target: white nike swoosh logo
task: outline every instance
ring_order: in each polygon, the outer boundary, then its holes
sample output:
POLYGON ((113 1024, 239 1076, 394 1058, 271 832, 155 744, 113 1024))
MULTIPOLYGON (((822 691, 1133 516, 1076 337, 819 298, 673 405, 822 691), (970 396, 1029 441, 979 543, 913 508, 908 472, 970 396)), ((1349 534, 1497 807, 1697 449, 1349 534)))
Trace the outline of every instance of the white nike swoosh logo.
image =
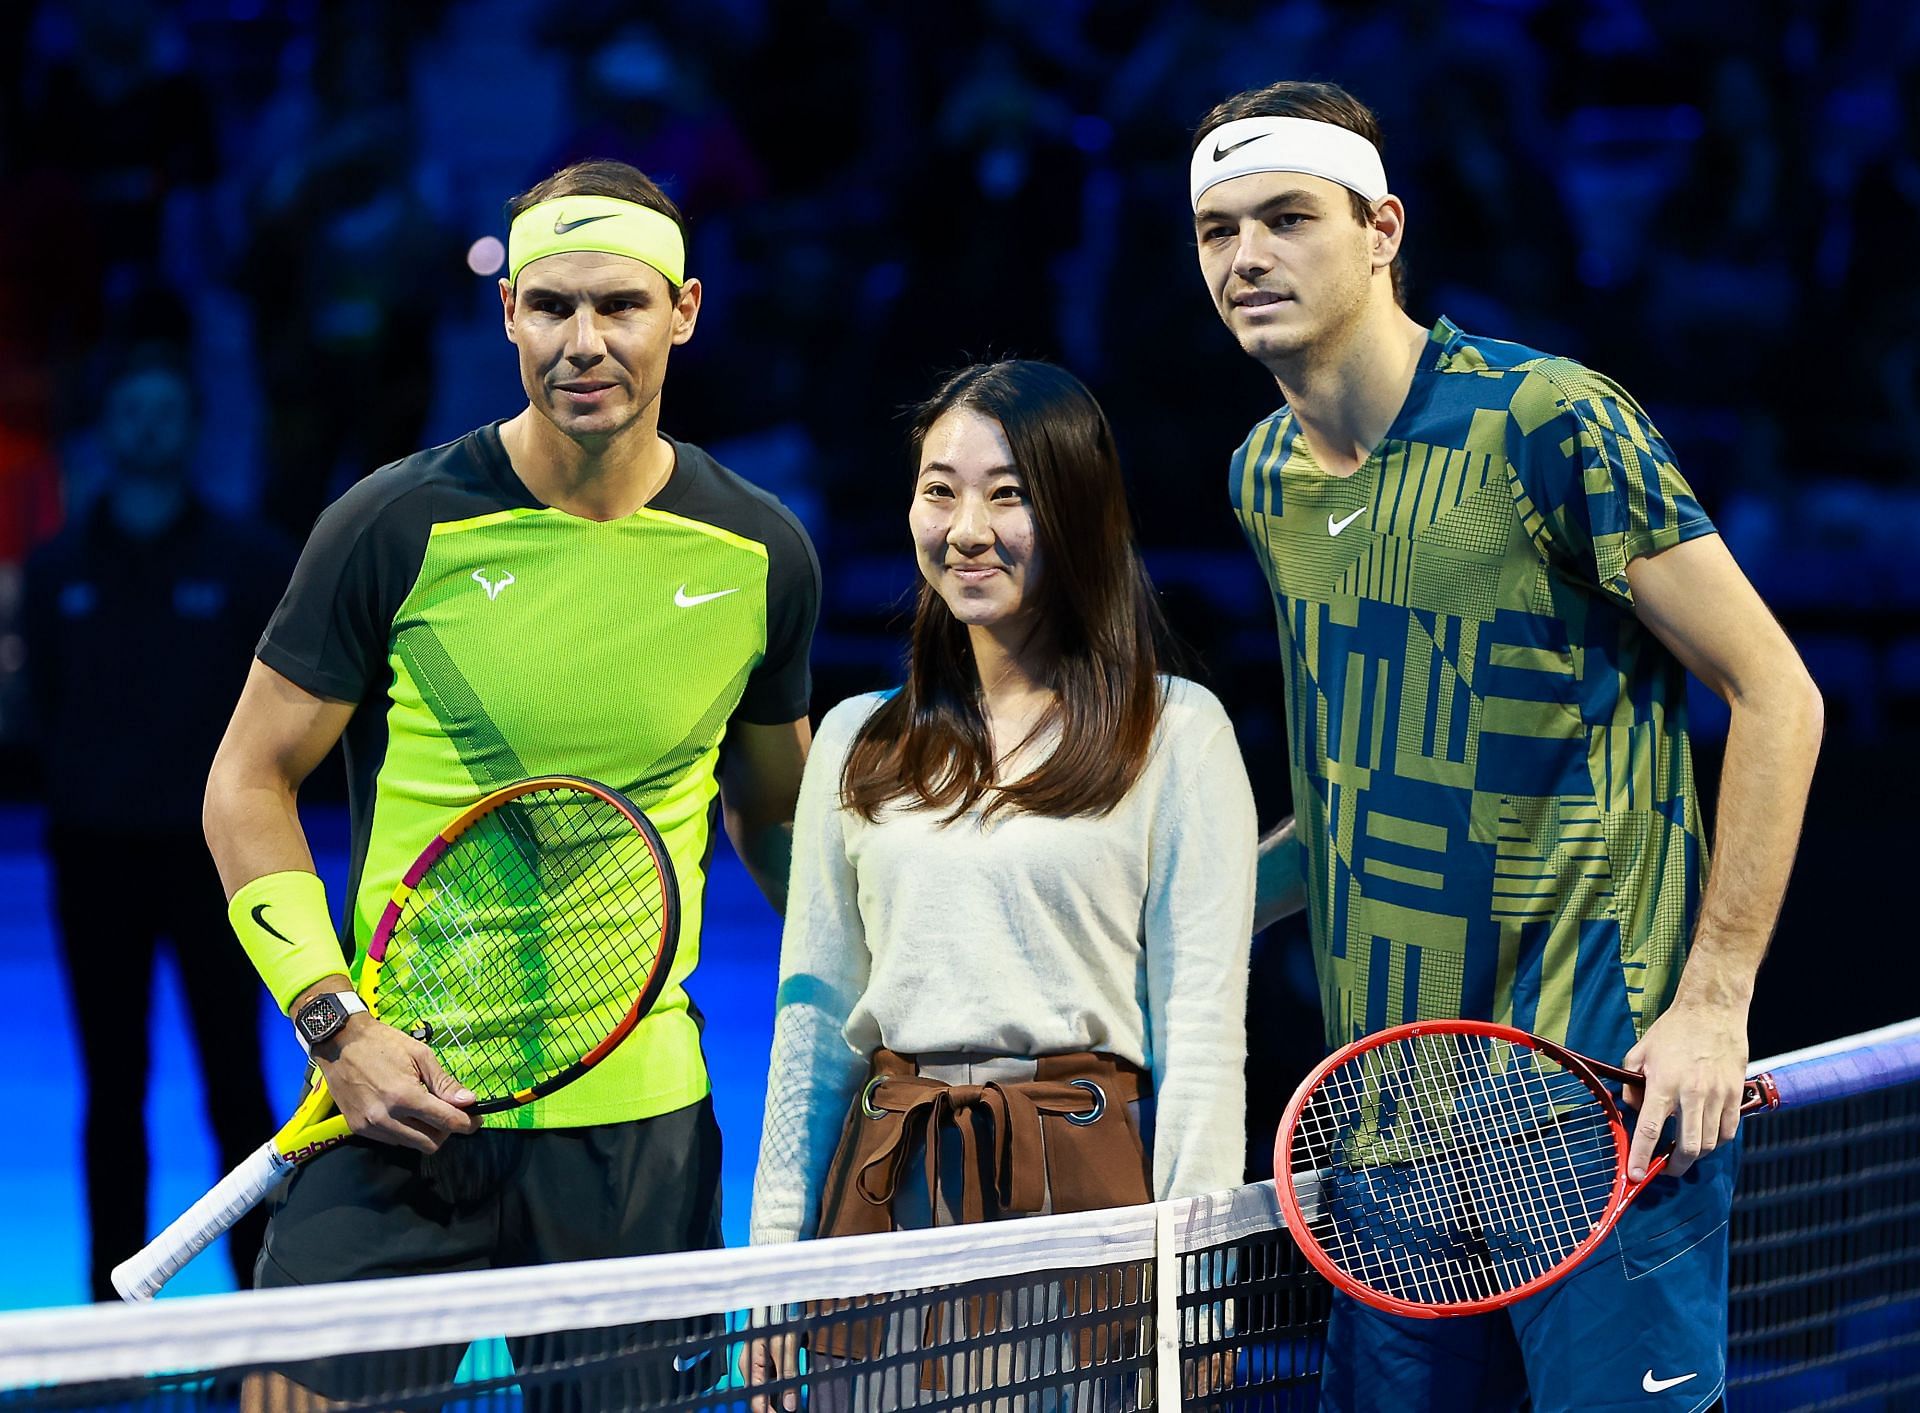
POLYGON ((1696 1377, 1698 1373, 1689 1373, 1666 1379, 1656 1379, 1650 1367, 1644 1374, 1642 1384, 1643 1390, 1649 1393, 1657 1393, 1691 1380, 1696 1377))
POLYGON ((1357 519, 1366 512, 1369 507, 1363 507, 1337 522, 1330 512, 1328 518, 1328 531, 1330 535, 1336 537, 1357 519))
POLYGON ((683 584, 676 590, 674 601, 677 606, 684 608, 695 606, 738 592, 738 588, 731 588, 701 595, 689 595, 686 591, 687 586, 683 584))

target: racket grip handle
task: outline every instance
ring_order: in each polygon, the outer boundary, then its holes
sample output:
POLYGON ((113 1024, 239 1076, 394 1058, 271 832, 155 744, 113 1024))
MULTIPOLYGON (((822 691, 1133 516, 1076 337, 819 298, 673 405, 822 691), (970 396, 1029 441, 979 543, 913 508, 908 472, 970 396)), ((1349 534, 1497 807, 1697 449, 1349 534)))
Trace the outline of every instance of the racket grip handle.
POLYGON ((254 1152, 139 1251, 112 1269, 111 1280, 116 1290, 126 1301, 143 1301, 149 1299, 191 1259, 247 1213, 277 1186, 294 1164, 282 1158, 275 1143, 270 1141, 254 1152))

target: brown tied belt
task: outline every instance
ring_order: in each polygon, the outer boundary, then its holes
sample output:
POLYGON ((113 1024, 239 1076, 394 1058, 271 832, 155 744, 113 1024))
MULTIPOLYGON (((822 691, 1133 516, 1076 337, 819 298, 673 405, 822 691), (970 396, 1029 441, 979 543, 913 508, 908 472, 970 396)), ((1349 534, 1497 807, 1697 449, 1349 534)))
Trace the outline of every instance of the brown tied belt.
POLYGON ((823 1215, 822 1235, 889 1229, 894 1200, 916 1143, 924 1145, 928 1202, 938 1214, 942 1131, 957 1129, 964 1160, 960 1208, 963 1222, 973 1223, 1003 1214, 1072 1211, 1147 1200, 1142 1153, 1125 1108, 1152 1092, 1146 1073, 1118 1057, 1087 1052, 1039 1057, 1030 1079, 1001 1079, 954 1085, 917 1072, 916 1059, 881 1048, 874 1053, 870 1080, 849 1120, 823 1215), (990 1125, 990 1167, 981 1165, 981 1123, 990 1125), (1064 1169, 1049 1144, 1075 1156, 1064 1169), (833 1201, 835 1189, 858 1202, 833 1201), (986 1211, 989 1186, 996 1212, 986 1211))
MULTIPOLYGON (((873 1131, 873 1142, 862 1144, 854 1187, 865 1202, 888 1209, 915 1141, 924 1138, 927 1189, 933 1211, 940 1211, 939 1149, 942 1126, 952 1122, 960 1133, 966 1174, 980 1172, 978 1131, 974 1124, 954 1121, 969 1108, 983 1110, 992 1121, 994 1194, 1001 1212, 1038 1213, 1046 1204, 1047 1188, 1041 1116, 1048 1113, 1091 1124, 1106 1109, 1106 1094, 1092 1081, 989 1081, 983 1084, 954 1085, 913 1074, 875 1077, 863 1096, 870 1118, 882 1113, 900 1116, 898 1122, 873 1131)), ((985 1220, 983 1194, 974 1182, 963 1183, 962 1221, 969 1224, 985 1220)))

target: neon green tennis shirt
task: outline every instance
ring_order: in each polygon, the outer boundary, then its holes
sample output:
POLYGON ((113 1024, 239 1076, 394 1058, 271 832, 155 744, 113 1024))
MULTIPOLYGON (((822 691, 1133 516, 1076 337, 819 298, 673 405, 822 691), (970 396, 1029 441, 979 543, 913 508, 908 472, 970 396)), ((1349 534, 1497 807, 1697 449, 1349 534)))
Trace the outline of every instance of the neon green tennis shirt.
POLYGON ((626 793, 659 827, 677 871, 683 907, 679 949, 667 991, 634 1033, 593 1071, 555 1095, 487 1122, 526 1127, 563 1127, 647 1118, 695 1103, 709 1091, 698 1015, 685 987, 699 960, 705 863, 710 849, 718 751, 730 721, 783 724, 808 714, 808 653, 819 602, 819 567, 804 530, 785 508, 690 444, 676 443, 673 475, 648 506, 621 520, 597 523, 540 504, 513 472, 495 424, 380 469, 324 511, 257 653, 262 662, 313 694, 357 704, 344 739, 352 830, 348 940, 358 960, 399 877, 434 833, 486 791, 528 776, 557 773, 594 777, 626 793))

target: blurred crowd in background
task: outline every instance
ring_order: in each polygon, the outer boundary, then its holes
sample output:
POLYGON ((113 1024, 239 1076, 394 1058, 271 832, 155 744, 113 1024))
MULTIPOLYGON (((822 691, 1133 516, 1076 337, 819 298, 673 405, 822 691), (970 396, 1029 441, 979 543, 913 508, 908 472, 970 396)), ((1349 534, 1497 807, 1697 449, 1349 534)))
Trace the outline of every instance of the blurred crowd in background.
MULTIPOLYGON (((1801 646, 1826 696, 1832 738, 1789 925, 1820 932, 1895 814, 1920 718, 1920 292, 1920 9, 1903 0, 1664 4, 1651 0, 1281 0, 993 0, 946 4, 460 0, 44 0, 0 13, 0 794, 31 799, 39 757, 18 606, 28 556, 114 506, 116 485, 155 476, 152 397, 124 396, 127 378, 170 368, 186 421, 172 465, 201 503, 264 545, 297 545, 322 504, 373 467, 523 406, 492 280, 467 267, 472 242, 504 233, 502 202, 568 160, 619 157, 655 176, 686 210, 706 299, 696 340, 672 356, 662 424, 784 497, 809 525, 828 567, 814 706, 893 679, 912 569, 902 522, 909 478, 897 413, 958 361, 999 354, 1054 357, 1090 383, 1114 420, 1154 572, 1205 676, 1232 708, 1268 821, 1288 808, 1271 606, 1226 506, 1226 458, 1276 393, 1216 322, 1195 270, 1184 175, 1191 127, 1224 94, 1286 76, 1340 81, 1380 114, 1389 180, 1408 205, 1409 312, 1578 357, 1625 383, 1668 435, 1702 500, 1801 646)), ((225 708, 188 741, 153 741, 129 692, 127 740, 203 769, 225 708)), ((97 663, 101 692, 128 688, 115 662, 97 663)), ((246 668, 239 660, 209 697, 231 699, 246 668)), ((1703 703, 1699 729, 1710 744, 1723 719, 1703 703)))

